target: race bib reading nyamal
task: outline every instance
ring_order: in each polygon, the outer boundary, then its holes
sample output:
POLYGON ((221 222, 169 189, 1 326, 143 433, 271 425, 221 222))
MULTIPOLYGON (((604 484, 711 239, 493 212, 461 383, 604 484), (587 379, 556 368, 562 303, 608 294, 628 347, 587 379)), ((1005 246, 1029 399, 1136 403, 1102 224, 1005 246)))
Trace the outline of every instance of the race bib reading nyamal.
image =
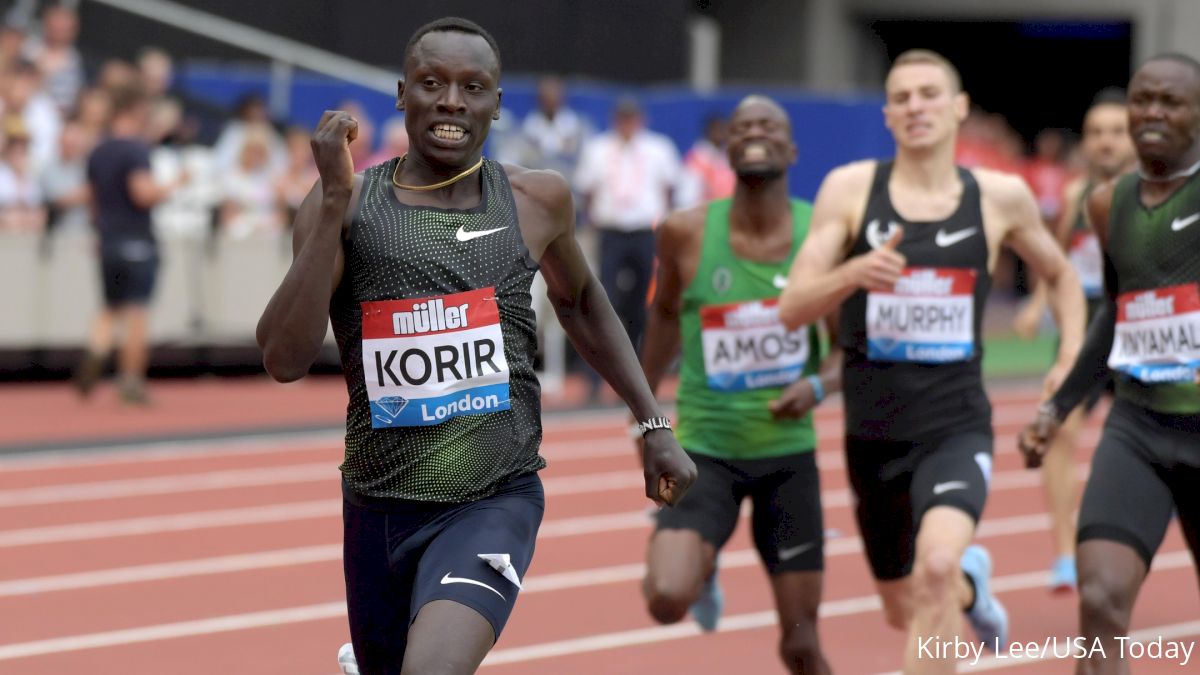
POLYGON ((373 428, 432 425, 460 415, 489 413, 509 409, 509 369, 506 361, 494 288, 485 288, 456 294, 415 299, 362 302, 362 350, 364 373, 371 408, 373 428))
POLYGON ((1193 381, 1197 368, 1200 364, 1200 294, 1195 283, 1171 287, 1122 293, 1117 300, 1117 319, 1114 339, 1108 362, 1110 367, 1148 384, 1193 381))
POLYGON ((977 272, 972 269, 950 268, 907 268, 891 291, 868 293, 866 315, 868 358, 880 361, 940 363, 969 360, 974 354, 974 292, 977 272))
POLYGON ((1072 235, 1068 252, 1069 260, 1076 271, 1087 298, 1099 298, 1103 292, 1104 275, 1103 268, 1103 260, 1099 241, 1094 232, 1086 230, 1079 230, 1072 235))
POLYGON ((810 352, 807 326, 790 332, 779 321, 777 298, 758 301, 705 306, 700 309, 702 344, 707 382, 711 389, 721 391, 739 391, 788 385, 800 378, 810 352))

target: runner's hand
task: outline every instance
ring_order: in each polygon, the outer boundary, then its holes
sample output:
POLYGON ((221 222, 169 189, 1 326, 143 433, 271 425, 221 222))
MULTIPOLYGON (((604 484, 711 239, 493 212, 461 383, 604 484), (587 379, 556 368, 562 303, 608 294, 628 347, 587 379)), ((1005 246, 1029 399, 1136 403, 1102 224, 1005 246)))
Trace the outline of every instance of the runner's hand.
POLYGON ((902 274, 907 263, 905 256, 896 250, 903 237, 903 228, 894 225, 894 231, 886 243, 870 252, 857 256, 849 261, 845 267, 853 284, 869 291, 890 291, 902 274))
POLYGON ((1061 424, 1052 405, 1045 403, 1038 408, 1036 419, 1018 434, 1018 447, 1025 461, 1026 468, 1039 468, 1049 447, 1061 424))
POLYGON ((348 145, 358 137, 358 123, 349 113, 342 111, 325 111, 318 124, 310 143, 317 168, 321 178, 323 189, 327 191, 336 190, 349 194, 353 189, 354 171, 353 161, 348 145))
POLYGON ((779 398, 769 402, 768 407, 773 418, 777 420, 801 418, 816 406, 817 402, 812 383, 805 378, 801 378, 784 389, 779 398))
POLYGON ((1013 326, 1016 333, 1022 340, 1028 341, 1034 339, 1037 335, 1039 326, 1041 322, 1042 308, 1037 306, 1033 303, 1026 303, 1016 315, 1013 326))
POLYGON ((694 481, 697 475, 696 466, 679 445, 673 433, 665 429, 656 429, 646 433, 644 438, 643 462, 646 496, 660 506, 672 506, 678 503, 694 481))

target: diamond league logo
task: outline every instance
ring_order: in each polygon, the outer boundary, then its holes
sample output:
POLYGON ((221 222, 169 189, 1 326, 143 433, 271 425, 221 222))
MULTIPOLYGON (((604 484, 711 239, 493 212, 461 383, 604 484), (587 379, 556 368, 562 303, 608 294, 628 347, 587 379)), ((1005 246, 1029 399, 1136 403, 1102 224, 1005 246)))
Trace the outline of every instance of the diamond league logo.
POLYGON ((378 399, 376 402, 381 411, 388 415, 394 421, 409 403, 408 399, 400 396, 388 396, 378 399))

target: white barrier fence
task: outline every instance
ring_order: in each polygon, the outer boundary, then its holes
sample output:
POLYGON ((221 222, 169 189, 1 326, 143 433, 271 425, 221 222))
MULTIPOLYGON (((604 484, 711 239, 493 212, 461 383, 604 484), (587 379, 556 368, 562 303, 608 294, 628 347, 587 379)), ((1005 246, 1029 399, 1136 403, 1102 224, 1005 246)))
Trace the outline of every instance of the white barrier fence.
MULTIPOLYGON (((260 314, 289 268, 292 259, 290 235, 237 239, 176 236, 159 239, 161 261, 150 313, 150 338, 153 345, 194 346, 246 346, 255 344, 254 332, 260 314)), ((91 321, 103 301, 95 237, 90 234, 66 234, 47 237, 23 233, 0 233, 0 344, 1 350, 77 348, 85 346, 91 321)), ((566 361, 565 338, 545 299, 545 286, 538 274, 532 291, 543 341, 544 370, 541 374, 543 386, 549 392, 558 391, 562 384, 566 361)), ((331 330, 325 340, 334 343, 331 330)))

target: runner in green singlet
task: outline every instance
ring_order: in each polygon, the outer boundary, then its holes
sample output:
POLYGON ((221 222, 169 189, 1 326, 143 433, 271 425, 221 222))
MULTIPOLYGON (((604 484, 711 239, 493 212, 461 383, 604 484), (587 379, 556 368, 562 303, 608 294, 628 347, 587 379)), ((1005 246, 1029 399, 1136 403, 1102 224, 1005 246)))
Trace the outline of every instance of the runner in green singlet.
POLYGON ((1133 605, 1175 511, 1194 558, 1200 551, 1200 409, 1200 390, 1195 382, 1200 359, 1200 189, 1200 62, 1182 54, 1167 54, 1152 58, 1135 72, 1128 90, 1129 125, 1139 161, 1138 171, 1094 190, 1086 204, 1105 256, 1105 298, 1074 367, 1053 398, 1040 406, 1036 419, 1021 433, 1019 446, 1030 464, 1040 460, 1062 421, 1110 369, 1115 376, 1115 400, 1096 451, 1079 514, 1077 538, 1081 633, 1089 645, 1099 639, 1110 659, 1097 652, 1076 664, 1076 673, 1127 673, 1129 662, 1110 656, 1121 652, 1118 639, 1128 634, 1133 605))
POLYGON ((807 233, 812 205, 788 197, 787 168, 797 157, 788 115, 772 100, 754 95, 742 101, 732 116, 728 157, 738 177, 734 197, 671 214, 659 231, 657 291, 642 348, 642 364, 652 388, 656 387, 679 350, 683 348, 678 400, 678 438, 699 468, 697 481, 675 509, 661 511, 649 549, 644 590, 650 613, 663 624, 678 621, 689 611, 705 630, 715 630, 723 601, 716 580, 717 554, 736 528, 742 500, 751 499, 753 538, 772 583, 781 629, 780 655, 791 673, 829 673, 818 643, 816 625, 823 578, 823 529, 811 409, 840 385, 840 350, 821 361, 818 334, 812 325, 790 332, 779 321, 777 303, 792 260, 807 233))

